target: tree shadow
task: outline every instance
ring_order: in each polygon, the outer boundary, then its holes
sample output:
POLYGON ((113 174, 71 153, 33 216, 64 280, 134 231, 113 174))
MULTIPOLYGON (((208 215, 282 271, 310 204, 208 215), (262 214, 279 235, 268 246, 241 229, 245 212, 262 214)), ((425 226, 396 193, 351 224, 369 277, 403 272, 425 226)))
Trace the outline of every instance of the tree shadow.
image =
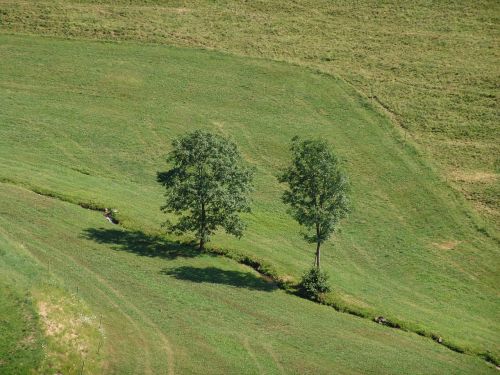
POLYGON ((157 182, 164 186, 167 186, 171 184, 172 180, 177 173, 178 173, 178 169, 175 169, 175 168, 168 171, 161 172, 157 172, 157 182))
POLYGON ((163 269, 160 273, 174 277, 180 280, 186 280, 198 283, 207 283, 224 284, 241 288, 270 292, 278 288, 274 282, 269 282, 249 272, 244 272, 229 270, 224 270, 213 267, 200 268, 188 266, 183 266, 171 269, 163 269))
POLYGON ((101 244, 113 244, 112 249, 122 251, 130 252, 141 256, 154 257, 158 257, 168 259, 174 259, 178 257, 196 257, 202 253, 191 246, 171 242, 160 236, 146 234, 140 231, 128 231, 117 229, 93 228, 84 229, 83 237, 101 244))

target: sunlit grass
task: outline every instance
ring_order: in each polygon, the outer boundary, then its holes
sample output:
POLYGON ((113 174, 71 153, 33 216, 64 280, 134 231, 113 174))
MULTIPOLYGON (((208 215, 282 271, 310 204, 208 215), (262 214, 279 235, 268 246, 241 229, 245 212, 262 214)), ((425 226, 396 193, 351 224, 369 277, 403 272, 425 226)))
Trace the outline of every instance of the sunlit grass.
POLYGON ((159 210, 162 200, 162 189, 155 181, 156 171, 166 169, 164 161, 172 137, 192 128, 208 129, 233 138, 239 145, 247 161, 257 168, 253 213, 246 217, 250 227, 241 242, 222 235, 215 237, 212 245, 263 259, 274 267, 280 275, 296 280, 313 261, 313 249, 302 241, 297 224, 291 220, 279 198, 281 190, 274 177, 288 156, 288 142, 294 134, 328 139, 343 162, 352 184, 353 213, 343 224, 342 231, 324 248, 324 266, 330 274, 336 298, 438 334, 458 345, 476 352, 491 351, 498 354, 497 291, 498 247, 490 232, 467 206, 399 135, 386 117, 340 80, 306 69, 268 61, 237 58, 216 53, 152 46, 66 41, 28 37, 2 36, 0 70, 2 93, 0 117, 0 178, 24 185, 34 190, 61 196, 70 201, 118 209, 121 224, 148 233, 157 233, 164 218, 159 210))
MULTIPOLYGON (((498 224, 499 216, 499 140, 497 104, 498 70, 498 37, 497 16, 500 10, 498 1, 410 1, 388 0, 373 2, 315 0, 287 1, 182 1, 144 0, 140 1, 70 0, 30 1, 2 0, 0 4, 0 31, 107 40, 129 40, 214 49, 244 55, 288 61, 336 74, 351 84, 380 109, 386 108, 397 128, 408 135, 408 141, 416 142, 426 159, 430 160, 444 179, 474 203, 475 208, 498 224)), ((122 81, 136 82, 133 75, 122 81)))
MULTIPOLYGON (((253 270, 225 258, 201 254, 194 250, 136 232, 125 231, 105 221, 99 213, 35 194, 17 187, 0 184, 0 199, 5 202, 0 219, 0 229, 9 242, 0 258, 0 274, 23 275, 38 269, 37 287, 42 283, 63 286, 66 294, 72 296, 61 305, 61 295, 57 292, 52 299, 37 293, 38 302, 45 302, 39 311, 43 319, 51 316, 49 328, 53 331, 60 329, 60 338, 72 337, 77 342, 85 337, 86 362, 79 357, 71 362, 65 373, 78 373, 84 365, 84 373, 149 374, 165 373, 242 374, 308 374, 360 374, 373 373, 396 374, 489 373, 494 370, 477 357, 455 353, 415 334, 390 329, 290 295, 263 279, 253 270), (64 333, 68 326, 60 327, 66 322, 101 327, 104 336, 103 345, 84 329, 74 335, 64 333), (77 300, 86 300, 92 314, 78 308, 77 300), (72 311, 73 318, 68 320, 57 307, 72 311), (83 314, 74 314, 74 307, 83 314)), ((60 348, 54 345, 48 347, 74 359, 64 350, 65 342, 59 341, 60 348)), ((54 373, 43 367, 41 373, 54 373)))

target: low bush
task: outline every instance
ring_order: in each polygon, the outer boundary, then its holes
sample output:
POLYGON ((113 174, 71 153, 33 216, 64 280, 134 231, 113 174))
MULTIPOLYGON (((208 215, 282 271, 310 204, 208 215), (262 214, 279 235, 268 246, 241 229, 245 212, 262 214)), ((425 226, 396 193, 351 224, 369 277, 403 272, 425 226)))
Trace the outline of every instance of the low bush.
POLYGON ((328 283, 328 275, 323 271, 315 267, 313 267, 304 274, 299 285, 300 289, 300 293, 307 298, 316 301, 322 301, 325 294, 331 291, 331 289, 328 283))

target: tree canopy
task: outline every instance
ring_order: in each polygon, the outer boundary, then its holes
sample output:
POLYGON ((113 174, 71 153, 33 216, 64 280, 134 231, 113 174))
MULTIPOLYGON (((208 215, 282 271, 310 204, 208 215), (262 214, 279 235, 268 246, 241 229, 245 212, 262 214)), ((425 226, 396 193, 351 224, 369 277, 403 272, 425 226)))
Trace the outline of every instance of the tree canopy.
POLYGON ((165 212, 177 214, 179 218, 175 224, 168 219, 166 225, 169 232, 180 234, 191 232, 195 234, 199 242, 199 248, 203 249, 213 233, 220 227, 228 233, 238 237, 242 236, 245 225, 239 216, 240 212, 250 212, 249 192, 252 188, 253 171, 245 165, 236 145, 222 136, 205 131, 197 130, 174 139, 172 143, 173 148, 166 161, 172 166, 168 171, 158 173, 158 180, 166 189, 166 204, 160 208, 165 212))
POLYGON ((290 213, 298 223, 306 228, 305 239, 311 243, 317 243, 315 264, 316 268, 320 267, 320 245, 329 238, 335 230, 340 220, 347 215, 349 208, 347 192, 348 188, 347 178, 341 170, 338 159, 330 149, 326 141, 320 140, 302 140, 297 137, 293 137, 291 145, 292 159, 290 165, 277 177, 281 183, 287 183, 288 187, 283 194, 282 200, 290 206, 290 213))

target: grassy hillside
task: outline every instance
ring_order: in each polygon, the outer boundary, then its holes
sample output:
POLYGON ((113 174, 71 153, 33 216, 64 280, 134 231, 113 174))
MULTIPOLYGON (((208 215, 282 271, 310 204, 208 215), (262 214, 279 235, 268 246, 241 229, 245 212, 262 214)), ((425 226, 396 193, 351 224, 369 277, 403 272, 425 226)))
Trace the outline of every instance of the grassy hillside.
MULTIPOLYGON (((57 281, 70 293, 87 301, 94 315, 88 319, 95 325, 101 320, 106 341, 101 350, 97 341, 90 341, 83 373, 132 374, 188 374, 192 373, 215 374, 308 374, 364 374, 375 373, 394 374, 491 373, 495 370, 484 365, 479 358, 455 353, 426 339, 413 334, 390 329, 287 294, 261 278, 251 269, 223 258, 200 254, 173 244, 162 245, 162 251, 152 254, 128 251, 138 238, 133 233, 121 230, 104 221, 100 214, 71 204, 44 197, 10 185, 0 184, 0 199, 3 203, 0 221, 1 236, 9 241, 0 258, 0 271, 15 274, 9 260, 17 259, 16 271, 27 272, 26 262, 41 273, 50 268, 50 280, 57 281), (89 367, 89 360, 100 349, 100 367, 89 367), (112 245, 105 243, 115 235, 126 243, 112 245)), ((80 373, 79 365, 62 372, 69 374, 80 373)), ((45 273, 39 280, 46 280, 49 276, 45 273)))
POLYGON ((123 225, 139 231, 129 237, 105 230, 89 230, 86 235, 95 240, 134 253, 157 252, 157 239, 148 235, 160 231, 162 191, 155 181, 156 171, 166 168, 163 161, 172 137, 189 129, 204 128, 232 137, 240 146, 247 161, 257 168, 257 184, 254 196, 254 212, 247 217, 249 230, 241 242, 220 234, 212 245, 260 258, 274 266, 279 274, 296 280, 312 261, 312 248, 302 242, 298 228, 288 216, 279 199, 281 189, 274 176, 288 156, 287 144, 292 135, 320 136, 331 142, 342 159, 352 182, 353 212, 334 241, 325 245, 324 262, 335 289, 333 297, 342 303, 402 321, 413 329, 435 333, 454 345, 478 353, 489 351, 498 357, 498 275, 498 244, 464 204, 399 136, 387 118, 340 80, 306 69, 268 61, 243 59, 210 52, 154 46, 67 41, 26 37, 1 36, 0 85, 2 92, 0 106, 0 178, 71 201, 117 208, 123 225))
MULTIPOLYGON (((43 265, 36 259, 28 246, 28 239, 36 235, 20 216, 12 217, 9 213, 17 212, 22 208, 14 198, 14 194, 6 194, 17 190, 2 186, 4 193, 1 199, 2 203, 0 217, 0 368, 0 373, 12 375, 61 373, 68 374, 79 374, 83 367, 86 373, 96 373, 101 367, 101 356, 95 349, 104 339, 96 317, 78 295, 64 288, 64 284, 53 276, 51 261, 43 265), (14 228, 17 228, 23 232, 16 232, 14 228)), ((32 212, 33 206, 28 208, 32 212)))
POLYGON ((0 29, 5 32, 47 34, 68 37, 114 40, 129 40, 211 48, 249 56, 256 56, 293 62, 336 74, 351 83, 377 106, 386 109, 393 120, 419 147, 428 160, 438 167, 442 178, 473 202, 478 211, 498 224, 500 219, 498 178, 500 133, 498 129, 498 62, 499 40, 498 15, 500 10, 498 1, 403 1, 387 0, 374 2, 330 1, 215 1, 176 1, 148 0, 138 1, 68 0, 30 1, 0 0, 0 29))
MULTIPOLYGON (((23 295, 15 292, 3 282, 0 285, 0 315, 2 318, 0 322, 0 336, 2 339, 0 343, 0 369, 5 373, 26 373, 31 369, 39 367, 42 354, 42 349, 40 340, 42 331, 38 329, 36 322, 36 315, 32 305, 27 301, 23 299, 23 295)), ((4 256, 5 249, 2 245, 2 256, 4 256)))

